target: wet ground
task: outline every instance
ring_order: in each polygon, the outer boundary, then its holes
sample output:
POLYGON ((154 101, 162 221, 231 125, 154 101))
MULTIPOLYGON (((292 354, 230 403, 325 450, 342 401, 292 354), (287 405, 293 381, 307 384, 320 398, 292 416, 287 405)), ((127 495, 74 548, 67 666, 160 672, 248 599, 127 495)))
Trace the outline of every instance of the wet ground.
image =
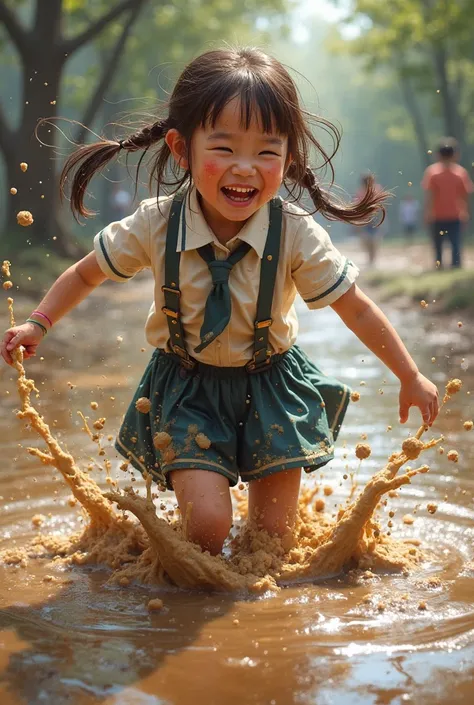
MULTIPOLYGON (((457 466, 433 450, 422 459, 432 467, 429 474, 418 477, 383 509, 382 524, 386 527, 393 511, 393 536, 415 538, 436 550, 415 575, 374 577, 353 581, 343 578, 312 585, 291 586, 275 594, 237 600, 233 597, 107 585, 107 571, 31 561, 26 568, 0 566, 0 700, 3 705, 67 704, 82 705, 243 705, 336 705, 467 704, 474 701, 474 668, 473 431, 465 432, 462 422, 473 417, 474 378, 467 355, 463 361, 457 321, 437 323, 415 307, 403 312, 389 312, 424 372, 442 386, 448 377, 461 376, 465 386, 437 422, 435 432, 446 435, 445 450, 456 448, 461 456, 457 466), (159 613, 148 613, 147 600, 158 593, 166 607, 159 613), (416 518, 410 526, 401 520, 408 512, 416 518), (426 509, 429 502, 439 505, 433 516, 426 509)), ((83 433, 77 409, 90 414, 90 401, 98 401, 101 415, 107 417, 106 430, 113 435, 151 351, 144 341, 142 328, 152 291, 151 281, 144 276, 125 286, 105 285, 60 326, 28 368, 39 384, 41 410, 69 449, 85 466, 96 449, 83 433)), ((419 414, 414 410, 408 427, 398 426, 396 381, 329 311, 309 312, 301 307, 301 344, 327 373, 336 375, 362 393, 360 402, 351 406, 341 433, 336 460, 324 470, 323 483, 335 489, 326 506, 333 511, 348 494, 350 484, 342 476, 358 468, 353 449, 365 432, 374 452, 357 473, 361 485, 419 424, 419 414)), ((82 515, 68 503, 69 494, 55 471, 41 466, 21 447, 40 443, 13 415, 18 402, 11 370, 5 367, 0 370, 1 404, 0 548, 25 544, 37 531, 30 519, 39 513, 45 517, 43 532, 65 534, 81 527, 82 515)), ((320 480, 320 475, 305 479, 306 484, 320 480)), ((119 461, 110 449, 115 469, 119 461)))

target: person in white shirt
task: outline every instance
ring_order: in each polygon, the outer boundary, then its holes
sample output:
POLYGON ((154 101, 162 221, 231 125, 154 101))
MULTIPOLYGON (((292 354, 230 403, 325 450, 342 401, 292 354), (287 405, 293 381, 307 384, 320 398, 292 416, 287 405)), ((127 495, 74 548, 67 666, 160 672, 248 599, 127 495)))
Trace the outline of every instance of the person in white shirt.
POLYGON ((418 227, 419 219, 420 204, 418 200, 414 198, 411 194, 407 194, 400 200, 399 207, 399 220, 404 232, 406 243, 409 245, 413 244, 413 239, 418 227))

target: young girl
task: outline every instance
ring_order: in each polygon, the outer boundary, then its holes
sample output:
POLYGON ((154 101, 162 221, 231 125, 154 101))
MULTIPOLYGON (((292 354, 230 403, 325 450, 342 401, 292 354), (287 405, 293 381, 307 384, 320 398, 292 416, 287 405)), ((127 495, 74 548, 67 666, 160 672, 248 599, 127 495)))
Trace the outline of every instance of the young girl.
POLYGON ((312 471, 330 462, 348 401, 348 387, 325 376, 296 344, 298 324, 293 303, 298 292, 311 310, 330 305, 353 332, 376 354, 400 380, 400 421, 406 422, 410 406, 418 406, 426 424, 432 424, 438 413, 437 388, 421 374, 392 326, 376 305, 354 284, 359 270, 335 249, 324 229, 294 203, 306 189, 317 211, 327 218, 362 225, 371 221, 383 207, 384 194, 369 180, 364 197, 354 205, 336 201, 322 189, 309 163, 309 149, 314 146, 317 158, 330 165, 330 159, 311 132, 310 123, 321 124, 340 141, 335 127, 307 113, 300 105, 296 87, 281 63, 256 49, 208 51, 190 63, 180 77, 169 102, 168 115, 119 142, 105 140, 79 148, 65 163, 60 186, 71 182, 71 204, 74 214, 89 215, 82 201, 92 176, 121 152, 156 150, 152 172, 160 194, 166 186, 172 194, 144 200, 133 214, 104 228, 94 239, 94 250, 60 276, 28 321, 5 332, 1 353, 10 365, 12 351, 22 344, 25 358, 34 355, 44 333, 107 278, 124 283, 145 267, 152 270, 155 282, 154 297, 146 324, 147 341, 155 348, 117 438, 116 447, 138 470, 150 472, 156 481, 174 490, 183 516, 192 504, 187 523, 188 538, 213 554, 219 553, 233 521, 229 488, 241 479, 249 482, 249 517, 273 535, 282 535, 294 526, 302 469, 312 471), (284 184, 292 202, 282 201, 277 194, 284 184))

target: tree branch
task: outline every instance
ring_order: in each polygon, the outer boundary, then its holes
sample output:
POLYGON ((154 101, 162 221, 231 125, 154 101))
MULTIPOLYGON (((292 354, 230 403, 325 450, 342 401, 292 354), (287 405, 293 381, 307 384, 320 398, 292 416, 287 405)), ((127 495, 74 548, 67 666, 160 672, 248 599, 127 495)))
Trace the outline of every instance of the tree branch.
POLYGON ((123 0, 113 8, 94 23, 90 25, 85 31, 72 38, 63 40, 62 45, 62 51, 69 56, 88 42, 95 38, 99 34, 114 20, 127 10, 132 9, 138 4, 141 8, 144 0, 123 0))
POLYGON ((106 62, 101 76, 87 106, 81 121, 82 124, 76 136, 76 143, 83 143, 87 130, 87 126, 91 125, 96 114, 100 107, 105 94, 112 81, 114 75, 118 67, 120 57, 123 51, 132 28, 140 13, 144 0, 135 0, 135 4, 123 28, 121 33, 106 62))
POLYGON ((14 13, 8 8, 2 0, 0 0, 0 24, 3 24, 10 38, 15 45, 19 52, 23 55, 27 42, 27 32, 22 27, 14 13))

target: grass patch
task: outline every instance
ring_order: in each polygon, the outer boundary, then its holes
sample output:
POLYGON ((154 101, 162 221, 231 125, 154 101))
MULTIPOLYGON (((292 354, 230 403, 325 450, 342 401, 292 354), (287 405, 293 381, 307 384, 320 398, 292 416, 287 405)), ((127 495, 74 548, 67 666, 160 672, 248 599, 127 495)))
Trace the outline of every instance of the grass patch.
POLYGON ((414 275, 402 272, 394 273, 379 271, 368 273, 365 278, 368 284, 377 288, 382 299, 387 300, 405 296, 417 301, 424 299, 430 303, 434 299, 442 311, 449 312, 456 310, 471 310, 474 314, 474 270, 449 270, 447 271, 433 271, 414 275))

